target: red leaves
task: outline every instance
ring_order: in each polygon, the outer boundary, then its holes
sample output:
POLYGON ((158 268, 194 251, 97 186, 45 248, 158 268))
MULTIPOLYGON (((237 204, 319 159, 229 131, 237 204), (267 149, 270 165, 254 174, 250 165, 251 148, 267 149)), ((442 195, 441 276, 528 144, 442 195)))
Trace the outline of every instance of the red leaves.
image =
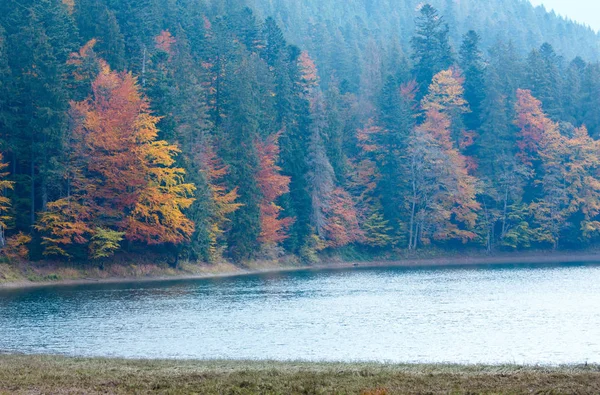
POLYGON ((175 38, 171 34, 168 30, 163 30, 159 35, 155 37, 155 44, 156 48, 165 52, 172 56, 172 47, 176 42, 175 38))
POLYGON ((283 209, 274 202, 280 197, 289 192, 290 177, 281 175, 281 169, 276 163, 279 156, 279 152, 278 139, 281 134, 278 134, 268 137, 266 141, 256 143, 256 146, 260 161, 260 168, 257 178, 258 184, 263 196, 260 206, 261 228, 261 232, 259 240, 262 244, 276 244, 285 240, 288 236, 286 232, 295 220, 292 218, 279 218, 283 209))
POLYGON ((517 102, 515 106, 517 114, 515 122, 516 126, 520 128, 518 147, 520 149, 519 158, 526 164, 531 165, 532 161, 536 158, 540 143, 546 133, 556 134, 558 126, 547 117, 543 112, 541 102, 532 95, 531 91, 519 89, 517 92, 517 102))
POLYGON ((303 51, 299 58, 299 64, 303 83, 308 87, 315 86, 318 82, 318 75, 316 66, 314 62, 307 52, 303 51))

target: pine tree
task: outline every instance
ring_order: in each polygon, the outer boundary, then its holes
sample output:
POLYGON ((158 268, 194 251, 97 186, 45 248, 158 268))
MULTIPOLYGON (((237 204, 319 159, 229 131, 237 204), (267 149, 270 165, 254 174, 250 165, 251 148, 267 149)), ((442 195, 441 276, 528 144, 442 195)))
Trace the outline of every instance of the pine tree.
POLYGON ((411 40, 412 50, 412 56, 414 67, 413 72, 420 89, 421 95, 424 95, 435 74, 450 67, 454 61, 454 57, 449 42, 449 27, 439 15, 437 10, 429 4, 425 4, 420 7, 419 14, 415 21, 416 27, 415 34, 411 40))
POLYGON ((484 63, 483 56, 479 47, 481 38, 476 32, 471 30, 464 36, 462 45, 460 49, 460 66, 463 72, 465 79, 464 88, 465 90, 464 97, 468 104, 471 111, 464 115, 465 126, 472 131, 478 131, 482 122, 482 103, 485 97, 484 63))
POLYGON ((530 54, 527 60, 527 84, 532 93, 544 103, 547 112, 555 121, 562 117, 562 109, 561 96, 562 88, 559 65, 559 59, 551 45, 546 43, 541 46, 539 50, 533 50, 530 54))
POLYGON ((84 41, 97 40, 96 50, 99 56, 106 60, 115 70, 122 70, 125 66, 126 62, 125 49, 125 40, 115 14, 104 2, 97 0, 78 0, 75 2, 74 15, 78 29, 84 41))

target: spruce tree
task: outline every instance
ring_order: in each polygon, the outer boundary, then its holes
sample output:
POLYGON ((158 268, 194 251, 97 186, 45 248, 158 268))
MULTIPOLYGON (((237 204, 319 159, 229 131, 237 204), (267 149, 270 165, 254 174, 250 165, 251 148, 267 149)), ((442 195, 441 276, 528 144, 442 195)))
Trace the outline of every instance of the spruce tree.
POLYGON ((465 91, 464 96, 468 103, 471 111, 464 115, 465 126, 472 131, 477 131, 481 125, 482 117, 481 107, 485 96, 484 65, 483 55, 479 48, 480 41, 480 37, 476 32, 471 30, 463 38, 463 42, 460 51, 460 65, 465 79, 464 86, 465 91))
POLYGON ((423 4, 415 21, 416 29, 415 34, 411 40, 413 65, 413 73, 419 85, 421 96, 425 94, 430 83, 434 75, 440 71, 448 68, 454 63, 454 58, 449 41, 449 28, 436 9, 429 4, 423 4))

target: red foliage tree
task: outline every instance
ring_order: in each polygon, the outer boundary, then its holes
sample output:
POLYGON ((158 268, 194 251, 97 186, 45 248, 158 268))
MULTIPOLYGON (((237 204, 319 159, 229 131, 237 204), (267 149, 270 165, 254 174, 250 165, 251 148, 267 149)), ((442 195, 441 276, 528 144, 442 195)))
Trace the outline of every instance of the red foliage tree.
POLYGON ((282 208, 276 204, 276 200, 283 195, 289 192, 290 177, 281 175, 280 173, 282 169, 276 164, 279 156, 279 150, 278 139, 280 135, 279 133, 267 138, 266 142, 258 142, 256 146, 260 161, 260 169, 257 176, 257 180, 263 196, 260 206, 261 226, 261 232, 259 240, 262 244, 276 244, 285 240, 288 236, 286 232, 292 224, 294 220, 293 218, 280 218, 282 208))

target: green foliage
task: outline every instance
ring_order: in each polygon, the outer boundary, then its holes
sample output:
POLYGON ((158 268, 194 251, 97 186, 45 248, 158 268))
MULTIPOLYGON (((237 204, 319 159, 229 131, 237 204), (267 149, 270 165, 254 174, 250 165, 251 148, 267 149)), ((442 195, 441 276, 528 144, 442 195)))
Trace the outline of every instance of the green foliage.
POLYGON ((126 233, 102 228, 96 228, 92 237, 91 236, 90 251, 90 257, 94 259, 110 258, 115 252, 121 248, 121 243, 124 239, 126 233))
POLYGON ((29 231, 33 241, 16 245, 15 252, 27 243, 33 257, 43 253, 76 259, 91 255, 94 259, 107 258, 120 248, 125 227, 131 245, 149 243, 193 261, 244 260, 254 258, 261 247, 261 227, 265 227, 265 199, 281 218, 294 218, 281 243, 286 252, 300 255, 306 262, 318 262, 320 251, 366 246, 387 251, 393 248, 460 248, 467 243, 492 250, 592 245, 600 238, 600 197, 598 139, 600 135, 600 54, 595 33, 519 0, 462 1, 432 0, 430 4, 413 1, 304 1, 301 8, 288 1, 250 0, 115 1, 111 0, 6 0, 0 4, 0 149, 7 164, 1 186, 0 226, 9 240, 24 240, 29 231), (290 185, 274 196, 264 175, 256 142, 267 141, 277 135, 280 153, 270 166, 290 185), (124 78, 137 88, 144 117, 133 119, 125 109, 132 96, 123 86, 115 91, 114 116, 102 117, 102 97, 124 78), (98 91, 91 85, 106 64, 123 74, 114 73, 98 91), (161 140, 145 151, 129 139, 135 132, 142 141, 149 133, 161 140), (532 91, 528 106, 516 108, 519 88, 532 91), (81 110, 93 104, 97 111, 69 111, 71 101, 81 110), (150 182, 142 192, 138 185, 141 179, 150 182), (165 199, 170 191, 179 199, 165 199), (184 171, 188 184, 180 185, 184 171))
POLYGON ((454 60, 449 41, 449 28, 436 9, 429 4, 425 3, 420 8, 419 15, 416 20, 416 32, 411 41, 412 47, 412 54, 414 66, 414 73, 422 94, 425 93, 435 74, 450 67, 453 64, 454 60))
POLYGON ((364 244, 371 247, 380 248, 385 248, 391 245, 393 241, 392 237, 389 235, 392 228, 388 226, 388 221, 385 221, 383 215, 377 212, 375 212, 367 218, 363 224, 364 235, 364 244))

